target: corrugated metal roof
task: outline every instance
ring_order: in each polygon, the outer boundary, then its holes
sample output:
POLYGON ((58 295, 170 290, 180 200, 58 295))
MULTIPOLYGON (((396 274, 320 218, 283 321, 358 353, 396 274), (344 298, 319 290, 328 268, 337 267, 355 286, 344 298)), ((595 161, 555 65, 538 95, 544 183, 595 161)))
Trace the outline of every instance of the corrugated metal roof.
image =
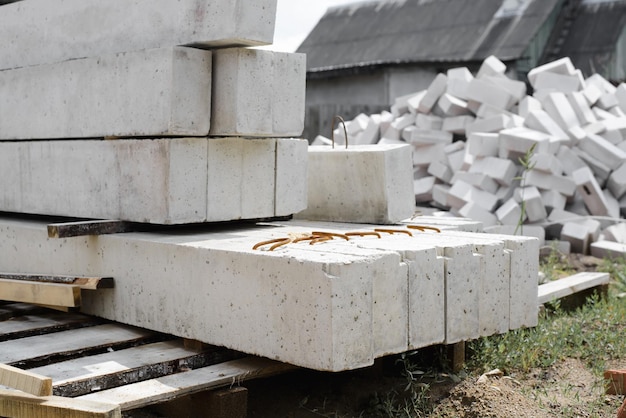
POLYGON ((598 72, 602 72, 612 59, 618 39, 622 34, 626 25, 626 0, 601 1, 595 0, 586 0, 583 4, 579 13, 573 22, 568 35, 560 49, 560 56, 569 56, 576 67, 582 70, 584 74, 589 75, 598 72))
POLYGON ((419 62, 480 61, 494 54, 504 61, 519 58, 558 0, 382 0, 330 8, 297 51, 307 53, 308 71, 319 71, 386 63, 419 62))

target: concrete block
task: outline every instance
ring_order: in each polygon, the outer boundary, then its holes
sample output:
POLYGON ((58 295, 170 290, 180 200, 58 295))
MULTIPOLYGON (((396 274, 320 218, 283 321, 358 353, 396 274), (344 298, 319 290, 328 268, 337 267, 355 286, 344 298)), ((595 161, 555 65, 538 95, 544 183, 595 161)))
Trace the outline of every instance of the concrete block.
POLYGON ((457 210, 461 209, 464 205, 471 201, 469 196, 472 186, 462 181, 456 181, 451 187, 448 191, 446 202, 447 206, 457 210))
POLYGON ((586 163, 569 147, 560 147, 556 155, 562 165, 563 171, 565 174, 570 175, 575 171, 580 168, 586 167, 586 163))
POLYGON ((560 161, 555 155, 546 153, 537 152, 532 155, 530 159, 530 163, 534 170, 542 171, 551 174, 556 175, 560 175, 564 172, 560 161))
POLYGON ((416 126, 409 126, 402 131, 402 138, 406 141, 412 144, 417 145, 439 144, 443 144, 443 145, 452 143, 453 138, 453 134, 450 132, 435 130, 431 130, 421 129, 416 126))
POLYGON ((432 198, 435 205, 446 208, 450 208, 448 201, 449 192, 452 186, 438 184, 433 187, 432 192, 432 198))
POLYGON ((445 149, 445 144, 432 144, 426 145, 414 146, 412 155, 413 157, 413 165, 417 167, 421 167, 422 166, 426 167, 430 165, 433 161, 445 161, 446 157, 444 149, 445 149))
MULTIPOLYGON (((455 151, 451 152, 446 152, 447 161, 447 165, 449 166, 453 173, 459 171, 464 167, 465 163, 465 149, 455 151)), ((458 142, 461 143, 463 142, 458 142)))
POLYGON ((447 86, 447 77, 445 74, 439 73, 431 83, 428 88, 426 94, 422 98, 419 105, 418 110, 419 112, 428 114, 430 113, 437 101, 445 91, 447 86))
POLYGON ((547 221, 548 222, 545 228, 546 236, 552 239, 560 239, 561 231, 564 223, 580 219, 581 215, 561 209, 555 208, 550 211, 547 221))
POLYGON ((621 140, 626 140, 626 117, 618 117, 610 119, 606 119, 601 122, 604 127, 605 131, 613 131, 621 137, 621 140))
POLYGON ((473 116, 467 115, 461 116, 447 117, 443 119, 442 130, 446 132, 450 132, 454 134, 465 135, 467 127, 473 123, 475 119, 473 116))
POLYGON ((622 150, 603 138, 599 136, 588 133, 587 137, 578 144, 579 148, 586 152, 591 156, 603 162, 613 171, 626 162, 626 152, 622 150))
POLYGON ((0 132, 0 139, 6 140, 23 139, 78 138, 148 136, 206 136, 209 132, 211 105, 211 52, 190 48, 177 47, 124 53, 96 58, 79 59, 53 64, 0 71, 0 112, 3 116, 0 132), (120 101, 121 97, 133 99, 120 101))
POLYGON ((498 183, 490 177, 485 174, 476 172, 472 173, 465 171, 456 171, 450 181, 453 185, 457 181, 462 181, 492 194, 496 193, 499 187, 498 183))
POLYGON ((390 126, 394 119, 393 115, 389 112, 385 110, 380 113, 381 118, 380 125, 380 129, 382 135, 390 126))
POLYGON ((505 247, 510 252, 511 258, 510 270, 512 279, 510 285, 510 329, 515 329, 523 327, 533 327, 538 324, 537 281, 539 266, 539 257, 538 257, 540 242, 537 238, 512 236, 505 237, 505 247))
POLYGON ((542 247, 545 243, 545 230, 542 226, 532 225, 520 225, 519 227, 516 225, 499 225, 488 228, 484 231, 491 234, 503 234, 520 236, 536 238, 542 247))
POLYGON ((528 114, 533 111, 543 110, 543 108, 540 101, 533 97, 527 95, 520 101, 518 111, 519 115, 527 119, 528 114))
POLYGON ((433 188, 436 183, 436 177, 432 176, 429 176, 413 180, 413 191, 415 195, 415 199, 416 203, 429 202, 433 200, 433 188))
POLYGON ((468 85, 467 93, 468 99, 500 109, 505 110, 511 107, 515 100, 511 94, 503 88, 490 82, 475 77, 468 85))
POLYGON ((620 218, 620 205, 618 199, 616 199, 609 189, 604 189, 603 191, 604 197, 607 203, 608 216, 615 219, 620 218))
POLYGON ((485 133, 473 132, 468 135, 467 140, 466 152, 471 155, 477 157, 486 157, 488 156, 497 157, 499 149, 499 135, 496 133, 485 133))
POLYGON ((544 172, 536 170, 528 170, 525 174, 523 180, 523 186, 534 186, 543 190, 554 190, 568 197, 573 196, 576 190, 576 183, 571 178, 564 176, 559 176, 548 174, 544 172))
POLYGON ((587 136, 588 132, 580 126, 574 126, 568 130, 567 133, 571 139, 572 140, 568 142, 570 146, 578 144, 581 141, 587 136))
POLYGON ((363 113, 358 114, 352 121, 346 122, 346 129, 349 136, 354 136, 365 130, 369 122, 370 117, 363 113))
POLYGON ((392 145, 378 146, 354 146, 347 149, 322 147, 309 147, 308 172, 308 208, 296 215, 300 219, 389 224, 410 217, 414 213, 415 197, 412 190, 413 182, 413 169, 411 161, 411 147, 407 145, 392 145))
POLYGON ((530 83, 534 88, 538 75, 546 72, 565 75, 574 75, 575 71, 575 68, 570 59, 566 57, 554 61, 534 68, 528 73, 528 78, 530 83))
POLYGON ((544 109, 555 121, 563 130, 567 130, 573 126, 578 126, 580 123, 573 108, 567 99, 565 93, 557 92, 547 94, 547 97, 542 102, 544 109))
POLYGON ((466 128, 467 133, 481 132, 486 133, 497 132, 501 130, 513 127, 512 120, 510 116, 503 114, 498 115, 487 118, 481 118, 477 119, 466 128))
POLYGON ((623 244, 626 244, 626 223, 622 222, 610 226, 603 230, 602 233, 607 241, 615 242, 623 244))
POLYGON ((595 105, 597 107, 604 110, 608 111, 612 108, 616 106, 619 106, 619 102, 616 97, 614 93, 604 93, 598 100, 595 105))
POLYGON ((608 120, 616 118, 616 116, 611 113, 596 106, 592 108, 592 111, 598 120, 608 120))
POLYGON ((442 111, 444 115, 449 116, 455 116, 466 115, 470 113, 467 102, 466 101, 453 96, 445 92, 439 99, 437 103, 438 108, 442 111))
POLYGON ((526 84, 521 81, 511 79, 505 76, 486 76, 481 78, 481 79, 501 88, 508 92, 513 98, 514 103, 517 103, 525 97, 527 92, 526 84))
POLYGON ((443 123, 443 118, 430 114, 426 115, 426 114, 419 113, 416 117, 415 124, 418 128, 426 130, 441 130, 443 123))
POLYGON ((485 228, 490 226, 497 225, 498 221, 497 217, 490 211, 485 209, 471 200, 458 210, 460 215, 476 221, 480 221, 485 228))
POLYGON ((0 205, 1 211, 102 219, 115 219, 162 224, 174 224, 270 217, 276 216, 275 200, 285 204, 280 211, 293 209, 300 210, 305 208, 303 176, 307 166, 303 161, 306 144, 288 142, 277 157, 277 142, 294 140, 248 140, 240 138, 179 138, 147 140, 94 140, 1 142, 0 186, 0 205), (283 186, 276 187, 277 172, 291 186, 285 196, 283 186))
POLYGON ((472 165, 469 172, 474 173, 482 173, 494 179, 499 185, 508 186, 512 184, 513 180, 517 173, 517 169, 515 165, 512 161, 495 157, 485 157, 483 158, 477 158, 472 165))
POLYGON ((408 111, 411 113, 417 113, 422 99, 426 94, 428 90, 423 90, 421 91, 413 94, 406 100, 408 111))
POLYGON ((440 161, 433 161, 428 168, 428 173, 445 183, 449 183, 451 179, 453 174, 451 168, 444 163, 440 161))
POLYGON ((620 107, 621 106, 614 106, 609 109, 609 113, 613 114, 614 115, 619 118, 623 118, 626 117, 626 112, 623 111, 620 107))
POLYGON ((552 118, 549 114, 542 110, 529 111, 525 119, 524 125, 529 128, 538 131, 554 136, 558 140, 568 143, 570 142, 570 138, 566 132, 552 118))
POLYGON ((283 53, 257 49, 229 48, 215 51, 213 58, 213 100, 210 135, 215 136, 255 136, 284 137, 299 136, 304 129, 305 89, 306 67, 304 54, 283 53))
POLYGON ((626 244, 618 243, 607 241, 598 241, 590 244, 590 249, 591 255, 595 257, 604 259, 609 258, 622 258, 626 256, 626 244))
MULTIPOLYGON (((304 184, 308 174, 308 144, 306 140, 296 139, 282 139, 276 141, 275 200, 274 216, 280 217, 291 215, 300 211, 307 206, 307 189, 304 184)), ((253 177, 245 181, 248 183, 241 188, 253 187, 257 180, 253 177)), ((251 192, 249 197, 244 197, 245 201, 249 201, 250 197, 257 196, 255 192, 251 192)))
POLYGON ((481 78, 487 76, 503 76, 506 71, 506 65, 496 57, 492 55, 486 58, 482 63, 477 74, 477 78, 481 78))
POLYGON ((515 199, 509 199, 496 210, 495 214, 499 222, 506 225, 517 225, 521 219, 523 223, 526 219, 525 215, 522 219, 522 211, 520 206, 515 199))
POLYGON ((546 71, 536 74, 533 86, 535 90, 552 89, 565 93, 578 92, 581 88, 580 80, 577 75, 568 75, 555 73, 546 71))
POLYGON ((362 133, 358 135, 354 145, 370 145, 375 144, 379 141, 380 137, 380 132, 381 120, 382 118, 380 114, 374 114, 369 117, 365 128, 362 133))
POLYGON ((529 221, 534 222, 545 220, 548 216, 539 190, 533 186, 525 187, 518 188, 515 192, 515 200, 519 203, 525 205, 525 211, 529 221))
POLYGON ((582 92, 589 106, 593 106, 599 99, 603 93, 601 89, 597 86, 593 84, 587 83, 582 92))
POLYGON ((391 126, 400 131, 410 126, 414 126, 414 123, 416 118, 415 114, 412 114, 408 113, 396 118, 392 123, 391 126))
POLYGON ((402 134, 403 130, 398 129, 397 127, 392 124, 389 124, 384 131, 381 128, 381 140, 384 139, 392 141, 401 141, 402 134))
POLYGON ((584 201, 587 208, 592 215, 597 216, 608 216, 608 209, 607 202, 602 191, 590 169, 586 167, 575 171, 572 175, 573 180, 576 183, 577 189, 584 201))
POLYGON ((573 152, 577 154, 580 159, 585 162, 587 168, 590 168, 599 184, 603 187, 609 177, 611 172, 611 168, 606 164, 598 159, 592 156, 588 153, 577 147, 572 148, 573 152))
POLYGON ((575 112, 581 124, 585 125, 597 122, 597 119, 593 113, 583 93, 581 92, 573 92, 566 95, 575 112))
POLYGON ((568 222, 563 225, 561 232, 560 240, 569 242, 571 246, 571 251, 575 253, 587 254, 590 243, 588 230, 584 225, 573 222, 568 222))
POLYGON ((512 184, 511 186, 500 186, 498 190, 495 194, 499 202, 504 202, 512 198, 514 194, 515 186, 519 185, 519 180, 515 180, 512 184))
POLYGON ((616 169, 612 173, 609 177, 607 184, 608 189, 610 190, 617 199, 621 199, 626 193, 626 161, 616 169))
POLYGON ((410 111, 409 100, 415 99, 415 97, 421 95, 423 92, 415 92, 417 93, 412 93, 400 96, 395 98, 394 103, 391 107, 398 112, 398 116, 402 115, 409 112, 414 113, 410 111))
POLYGON ((173 3, 167 0, 138 0, 129 4, 122 0, 109 1, 105 3, 94 0, 67 0, 57 4, 44 0, 37 0, 4 5, 0 22, 0 38, 7 41, 0 54, 0 66, 4 69, 59 62, 73 59, 180 45, 189 45, 211 48, 215 47, 272 44, 276 14, 276 0, 216 2, 211 1, 183 0, 173 3))
POLYGON ((446 74, 447 76, 447 84, 446 93, 460 99, 465 100, 467 99, 467 87, 470 81, 474 78, 472 74, 467 67, 462 67, 458 68, 449 69, 446 74))

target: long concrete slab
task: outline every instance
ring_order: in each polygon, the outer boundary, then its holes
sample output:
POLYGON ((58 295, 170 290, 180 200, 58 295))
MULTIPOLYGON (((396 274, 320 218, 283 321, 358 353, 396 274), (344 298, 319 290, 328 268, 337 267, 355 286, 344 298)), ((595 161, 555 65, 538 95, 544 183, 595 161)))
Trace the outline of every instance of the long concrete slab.
POLYGON ((147 50, 66 61, 52 64, 0 71, 0 140, 114 137, 177 136, 207 136, 210 128, 211 98, 211 52, 192 48, 174 47, 147 50))
POLYGON ((273 40, 277 0, 181 0, 174 2, 167 0, 109 0, 105 2, 94 0, 28 0, 2 6, 0 17, 0 39, 4 40, 0 53, 0 69, 5 69, 57 62, 72 59, 138 50, 184 45, 204 47, 245 46, 271 44, 273 40))
MULTIPOLYGON (((483 286, 500 286, 507 267, 490 261, 490 254, 501 254, 509 241, 524 246, 532 239, 451 231, 416 233, 411 237, 403 233, 338 239, 313 245, 307 242, 291 243, 269 252, 267 245, 254 250, 253 246, 261 240, 290 236, 295 237, 314 230, 329 230, 326 223, 304 222, 276 222, 268 224, 217 226, 146 233, 132 233, 61 239, 47 239, 45 220, 0 218, 0 270, 12 272, 45 272, 49 274, 76 274, 114 277, 117 287, 83 295, 83 311, 114 320, 235 349, 314 369, 338 371, 371 365, 376 357, 442 342, 467 340, 481 335, 481 303, 488 300, 479 294, 483 286), (480 267, 482 261, 491 267, 487 270, 480 267)), ((537 311, 537 278, 510 274, 509 282, 524 280, 534 285, 534 295, 524 300, 537 311)), ((336 224, 335 232, 374 230, 375 225, 336 224)), ((531 271, 538 262, 538 252, 513 250, 511 254, 526 258, 531 271)), ((506 303, 493 311, 492 316, 514 313, 506 303)), ((511 292, 511 300, 524 295, 511 292)))
POLYGON ((0 211, 101 219, 113 219, 161 224, 176 224, 264 218, 289 215, 306 208, 307 141, 294 139, 250 139, 230 138, 193 138, 121 140, 15 141, 0 141, 0 211))

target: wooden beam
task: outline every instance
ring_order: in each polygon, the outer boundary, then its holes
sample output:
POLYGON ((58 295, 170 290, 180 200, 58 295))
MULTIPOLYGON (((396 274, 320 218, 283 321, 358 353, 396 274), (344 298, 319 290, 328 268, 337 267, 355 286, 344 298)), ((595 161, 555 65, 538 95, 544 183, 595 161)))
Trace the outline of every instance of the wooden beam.
POLYGON ((626 368, 621 370, 605 370, 604 375, 606 394, 613 395, 626 395, 626 368))
POLYGON ((118 405, 53 396, 39 397, 17 391, 0 389, 0 416, 10 418, 65 418, 69 417, 76 418, 122 418, 121 410, 118 405))
POLYGON ((114 281, 112 277, 82 277, 76 276, 54 275, 31 274, 19 273, 0 273, 0 279, 28 281, 48 283, 67 284, 78 286, 82 289, 87 290, 93 290, 114 287, 114 281))
POLYGON ((0 364, 0 385, 6 386, 15 389, 37 396, 52 396, 52 379, 44 376, 4 364, 0 364))
POLYGON ((0 299, 3 300, 32 303, 42 305, 66 307, 78 307, 81 303, 81 295, 79 286, 52 283, 36 282, 30 282, 18 280, 0 279, 0 299))
POLYGON ((89 235, 99 235, 121 233, 131 231, 130 224, 127 222, 116 220, 90 220, 86 221, 49 224, 47 227, 49 238, 64 238, 89 235))

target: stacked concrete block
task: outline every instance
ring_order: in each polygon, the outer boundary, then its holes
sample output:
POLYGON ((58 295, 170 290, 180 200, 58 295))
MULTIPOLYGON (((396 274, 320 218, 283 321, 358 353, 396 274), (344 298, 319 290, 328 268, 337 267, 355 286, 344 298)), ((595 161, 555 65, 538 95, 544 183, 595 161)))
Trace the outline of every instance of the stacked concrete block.
POLYGON ((535 187, 534 202, 539 202, 534 215, 525 217, 526 222, 548 222, 551 211, 563 210, 585 216, 594 215, 620 217, 626 210, 626 188, 624 167, 626 159, 626 84, 615 86, 596 73, 585 80, 568 57, 532 69, 527 76, 533 91, 527 93, 525 83, 506 77, 506 66, 495 57, 488 57, 475 76, 466 68, 454 68, 438 76, 427 89, 409 96, 417 98, 408 112, 416 114, 415 125, 406 126, 399 138, 413 146, 416 183, 422 177, 432 177, 418 188, 421 204, 430 194, 433 206, 450 210, 455 214, 471 215, 489 224, 496 223, 509 224, 520 218, 513 198, 516 187, 535 187), (473 199, 466 195, 469 186, 492 194, 497 198, 497 206, 489 211, 478 193, 473 199), (459 150, 449 153, 445 147, 464 142, 462 159, 459 150), (584 168, 591 171, 582 176, 573 173, 584 168), (463 125, 460 118, 473 119, 471 123, 463 125), (432 184, 430 192, 422 187, 432 184))

